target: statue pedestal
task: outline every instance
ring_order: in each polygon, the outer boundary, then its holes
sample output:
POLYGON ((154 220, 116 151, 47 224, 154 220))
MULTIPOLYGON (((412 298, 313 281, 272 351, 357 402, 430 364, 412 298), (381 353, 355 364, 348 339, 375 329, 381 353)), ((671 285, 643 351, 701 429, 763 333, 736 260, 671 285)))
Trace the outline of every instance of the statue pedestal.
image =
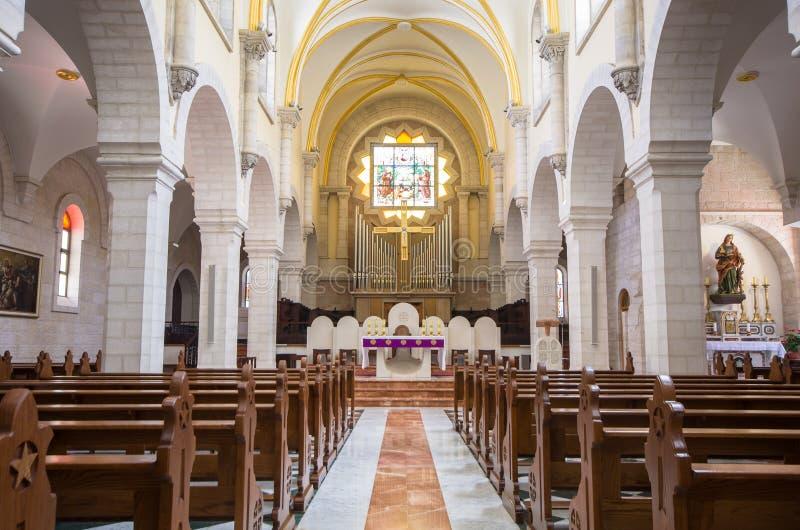
MULTIPOLYGON (((739 322, 741 318, 741 309, 740 302, 737 303, 723 304, 712 303, 709 308, 709 311, 715 320, 717 333, 720 337, 739 336, 739 322)), ((724 295, 727 296, 734 296, 732 295, 724 295)))

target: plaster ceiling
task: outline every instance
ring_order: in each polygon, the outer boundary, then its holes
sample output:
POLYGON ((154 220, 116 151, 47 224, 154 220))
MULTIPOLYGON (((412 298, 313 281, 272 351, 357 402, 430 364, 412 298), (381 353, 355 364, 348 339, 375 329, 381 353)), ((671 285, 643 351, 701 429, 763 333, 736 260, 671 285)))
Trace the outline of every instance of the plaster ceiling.
POLYGON ((11 147, 15 176, 29 177, 38 182, 53 165, 66 155, 97 144, 97 117, 95 112, 86 102, 91 96, 85 80, 65 81, 56 76, 56 70, 60 68, 79 70, 74 61, 59 44, 31 15, 26 14, 25 29, 20 38, 22 52, 20 56, 0 60, 4 72, 0 76, 0 128, 6 136, 11 147), (65 127, 69 127, 69 134, 64 134, 65 127))

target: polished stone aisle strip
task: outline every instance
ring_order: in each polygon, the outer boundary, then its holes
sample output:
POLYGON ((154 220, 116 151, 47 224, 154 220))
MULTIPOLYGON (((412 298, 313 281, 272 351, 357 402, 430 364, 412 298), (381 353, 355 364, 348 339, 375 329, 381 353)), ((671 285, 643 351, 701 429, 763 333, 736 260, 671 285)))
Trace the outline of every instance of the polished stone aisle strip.
POLYGON ((386 423, 387 409, 369 408, 364 411, 350 436, 298 526, 301 530, 359 530, 365 527, 386 423))
POLYGON ((427 408, 422 410, 424 426, 447 511, 450 515, 450 523, 453 530, 518 530, 518 526, 503 508, 500 498, 478 465, 473 456, 460 437, 453 429, 451 422, 442 409, 427 408))
POLYGON ((396 409, 389 412, 366 526, 364 530, 450 530, 450 525, 419 409, 396 409))

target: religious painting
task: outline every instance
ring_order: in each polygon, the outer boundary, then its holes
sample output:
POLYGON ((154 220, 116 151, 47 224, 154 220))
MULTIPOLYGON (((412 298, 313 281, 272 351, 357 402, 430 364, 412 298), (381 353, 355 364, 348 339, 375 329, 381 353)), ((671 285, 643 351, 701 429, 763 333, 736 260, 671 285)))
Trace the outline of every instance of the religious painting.
POLYGON ((39 298, 41 275, 41 266, 42 256, 16 249, 0 246, 0 316, 38 317, 39 309, 39 298))
POLYGON ((436 206, 437 154, 435 144, 373 144, 371 156, 372 194, 372 207, 399 209, 405 202, 409 208, 428 208, 436 206))

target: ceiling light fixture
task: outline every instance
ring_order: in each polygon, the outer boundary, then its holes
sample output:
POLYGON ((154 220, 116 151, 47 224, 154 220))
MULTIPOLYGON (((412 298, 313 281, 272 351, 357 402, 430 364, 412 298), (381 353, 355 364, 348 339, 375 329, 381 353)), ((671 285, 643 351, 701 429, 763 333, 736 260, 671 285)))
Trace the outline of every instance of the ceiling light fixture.
POLYGON ((745 83, 753 81, 759 78, 759 71, 752 70, 741 74, 736 77, 736 80, 741 83, 745 83))
POLYGON ((67 81, 75 81, 81 78, 80 74, 76 71, 62 68, 56 71, 56 75, 61 79, 67 81))
POLYGON ((411 31, 412 27, 411 23, 407 21, 402 21, 397 24, 397 29, 402 32, 406 32, 411 31))

